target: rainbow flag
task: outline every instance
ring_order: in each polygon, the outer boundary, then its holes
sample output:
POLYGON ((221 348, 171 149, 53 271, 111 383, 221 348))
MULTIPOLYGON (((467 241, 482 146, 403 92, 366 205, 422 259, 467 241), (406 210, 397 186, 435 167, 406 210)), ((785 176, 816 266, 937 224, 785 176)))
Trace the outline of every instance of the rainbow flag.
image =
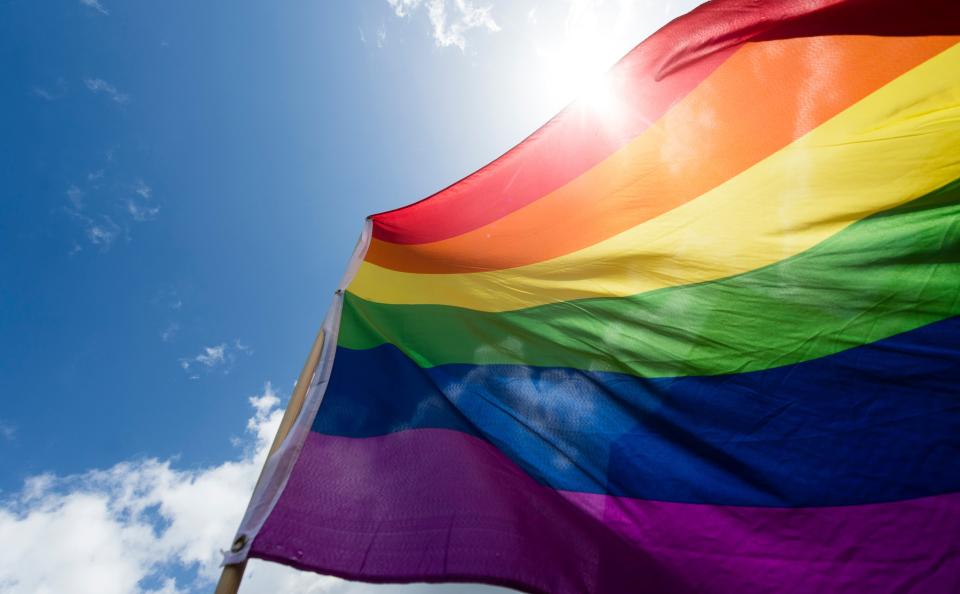
POLYGON ((599 85, 603 101, 578 101, 496 161, 423 201, 371 217, 325 326, 328 338, 303 411, 277 455, 273 456, 240 532, 247 538, 227 562, 256 557, 337 576, 373 582, 476 581, 550 594, 960 592, 960 2, 950 0, 716 0, 669 24, 623 58, 599 85))

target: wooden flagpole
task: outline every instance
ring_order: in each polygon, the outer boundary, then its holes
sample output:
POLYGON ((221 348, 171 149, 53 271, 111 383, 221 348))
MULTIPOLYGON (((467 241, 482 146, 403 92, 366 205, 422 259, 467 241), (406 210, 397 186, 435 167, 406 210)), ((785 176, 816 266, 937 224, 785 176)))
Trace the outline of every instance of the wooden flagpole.
MULTIPOLYGON (((273 455, 288 434, 303 405, 312 375, 319 362, 324 342, 324 332, 321 328, 314 342, 304 367, 300 374, 295 388, 283 416, 276 435, 271 445, 267 458, 273 455)), ((243 577, 246 565, 245 560, 244 563, 225 565, 215 590, 215 594, 237 594, 243 577)), ((264 464, 257 482, 258 487, 263 477, 264 464)))

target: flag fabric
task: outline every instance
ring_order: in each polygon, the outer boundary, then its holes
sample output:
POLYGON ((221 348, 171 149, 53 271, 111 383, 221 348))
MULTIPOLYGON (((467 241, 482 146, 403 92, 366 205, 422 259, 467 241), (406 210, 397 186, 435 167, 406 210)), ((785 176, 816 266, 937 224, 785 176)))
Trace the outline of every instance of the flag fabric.
POLYGON ((482 169, 423 201, 370 218, 324 328, 328 338, 304 408, 278 454, 272 457, 239 533, 245 537, 227 562, 256 557, 345 578, 374 582, 475 581, 549 594, 960 592, 960 2, 949 0, 717 0, 679 18, 636 47, 591 91, 600 98, 577 101, 515 148, 482 169))

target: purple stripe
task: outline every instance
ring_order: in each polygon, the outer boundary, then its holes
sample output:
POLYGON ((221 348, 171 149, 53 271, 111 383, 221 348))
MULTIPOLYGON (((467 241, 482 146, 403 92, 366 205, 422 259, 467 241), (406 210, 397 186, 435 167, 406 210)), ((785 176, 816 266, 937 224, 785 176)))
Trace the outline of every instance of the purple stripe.
POLYGON ((311 432, 280 501, 252 545, 251 555, 324 573, 371 582, 474 581, 505 585, 529 591, 562 594, 644 592, 769 593, 960 592, 960 494, 873 505, 796 509, 739 507, 655 502, 588 494, 554 491, 533 481, 490 444, 465 434, 441 429, 418 429, 372 438, 333 437, 311 432))
POLYGON ((695 592, 754 593, 786 592, 875 593, 889 592, 934 593, 960 592, 960 493, 889 503, 836 507, 802 508, 737 507, 638 500, 585 493, 565 492, 567 499, 628 539, 695 592))

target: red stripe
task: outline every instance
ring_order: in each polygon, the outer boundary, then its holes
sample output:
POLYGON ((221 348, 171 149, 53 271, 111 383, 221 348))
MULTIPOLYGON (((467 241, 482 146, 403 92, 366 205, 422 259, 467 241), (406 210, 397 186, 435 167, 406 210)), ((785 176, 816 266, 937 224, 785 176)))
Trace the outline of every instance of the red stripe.
POLYGON ((601 118, 581 106, 571 105, 525 140, 495 161, 453 185, 415 204, 374 216, 374 237, 394 243, 423 243, 450 238, 495 220, 526 205, 575 178, 601 161, 640 133, 695 87, 744 42, 794 18, 837 4, 844 0, 718 0, 707 4, 672 22, 636 47, 613 68, 610 74, 628 85, 623 91, 624 103, 635 107, 611 131, 601 118))

